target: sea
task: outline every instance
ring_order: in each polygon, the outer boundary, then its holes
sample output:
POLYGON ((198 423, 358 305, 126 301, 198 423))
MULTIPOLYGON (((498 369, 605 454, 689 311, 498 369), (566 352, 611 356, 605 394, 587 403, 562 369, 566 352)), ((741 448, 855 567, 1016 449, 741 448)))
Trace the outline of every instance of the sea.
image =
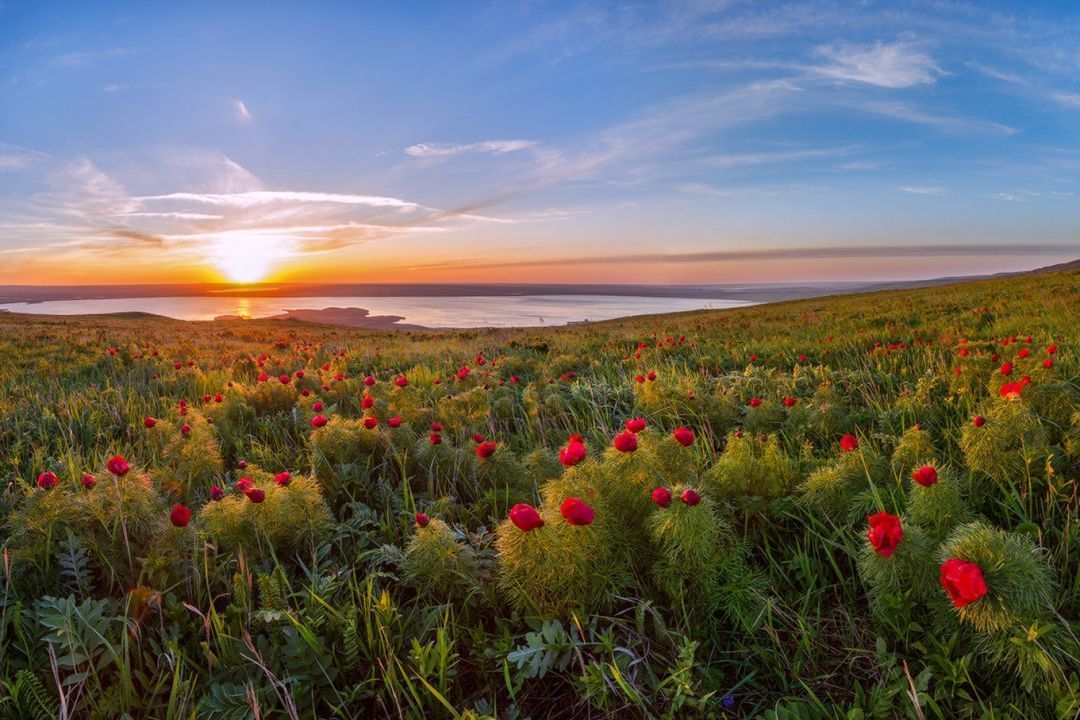
POLYGON ((594 295, 516 295, 512 296, 397 297, 253 297, 231 296, 151 297, 45 301, 41 302, 0 304, 0 310, 23 313, 67 315, 138 312, 149 313, 182 320, 204 321, 226 316, 261 318, 282 314, 290 310, 331 308, 362 308, 368 310, 371 316, 400 316, 400 323, 435 328, 513 327, 542 327, 612 319, 636 315, 737 307, 754 304, 746 301, 695 298, 594 295))

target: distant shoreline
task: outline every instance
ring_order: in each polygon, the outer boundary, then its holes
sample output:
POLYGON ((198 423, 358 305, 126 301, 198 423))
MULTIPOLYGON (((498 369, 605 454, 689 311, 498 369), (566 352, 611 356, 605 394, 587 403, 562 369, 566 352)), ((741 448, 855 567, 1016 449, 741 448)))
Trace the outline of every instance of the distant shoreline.
POLYGON ((819 296, 879 290, 921 287, 982 278, 982 276, 914 281, 789 283, 656 285, 642 284, 355 284, 263 283, 250 285, 195 283, 184 284, 70 285, 62 286, 12 285, 0 286, 0 304, 162 297, 243 297, 256 298, 279 297, 487 297, 587 295, 728 300, 758 303, 800 299, 819 296))

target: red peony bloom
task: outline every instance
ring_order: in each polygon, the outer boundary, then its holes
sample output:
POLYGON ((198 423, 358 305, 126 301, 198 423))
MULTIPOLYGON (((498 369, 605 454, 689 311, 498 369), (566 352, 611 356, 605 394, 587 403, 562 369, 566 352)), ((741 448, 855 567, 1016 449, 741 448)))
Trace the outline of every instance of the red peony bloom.
POLYGON ((567 497, 561 505, 560 512, 569 524, 577 526, 586 526, 591 524, 595 518, 595 511, 580 498, 572 497, 567 497))
POLYGON ((406 376, 403 375, 396 378, 394 382, 397 387, 402 388, 406 387, 409 383, 406 376))
POLYGON ((324 403, 320 401, 316 401, 312 406, 312 410, 317 413, 324 410, 324 403))
POLYGON ((791 396, 786 396, 783 401, 784 406, 790 408, 795 406, 797 402, 795 398, 791 396))
POLYGON ((365 377, 364 382, 365 386, 370 387, 376 384, 376 380, 373 376, 369 376, 365 377))
POLYGON ((189 524, 192 515, 190 510, 187 506, 181 505, 174 505, 170 514, 170 519, 173 525, 177 527, 184 527, 189 524))
POLYGON ((441 433, 436 432, 432 432, 429 436, 429 443, 432 445, 440 445, 442 441, 441 433))
POLYGON ((1020 350, 1018 354, 1018 358, 1025 358, 1029 356, 1030 354, 1030 349, 1028 348, 1024 348, 1020 350))
POLYGON ((688 488, 682 492, 679 499, 687 506, 695 506, 700 503, 702 497, 700 493, 691 488, 688 488))
POLYGON ((644 430, 647 425, 646 421, 642 418, 634 418, 627 421, 625 425, 626 430, 632 433, 636 434, 644 430))
POLYGON ((1023 390, 1023 384, 1019 382, 1004 383, 999 390, 1001 397, 1009 399, 1014 399, 1019 398, 1023 390))
POLYGON ((239 460, 236 465, 236 468, 241 470, 246 469, 246 468, 248 464, 245 460, 239 460))
POLYGON ((645 376, 641 374, 639 374, 635 376, 635 381, 640 384, 644 384, 646 380, 645 381, 645 376))
POLYGON ((210 496, 213 501, 218 501, 224 498, 225 494, 223 489, 219 486, 213 484, 210 489, 210 496))
POLYGON ((509 517, 512 523, 521 530, 527 532, 537 529, 544 526, 544 522, 537 510, 528 504, 521 503, 512 507, 509 513, 509 517))
POLYGON ((976 564, 957 558, 949 558, 940 567, 940 577, 942 586, 949 595, 953 602, 955 607, 963 607, 978 600, 986 594, 988 589, 984 578, 982 569, 976 564))
POLYGON ((621 452, 635 452, 638 447, 637 439, 636 435, 629 431, 625 431, 615 437, 613 443, 615 448, 621 452))
POLYGON ((903 538, 903 531, 898 516, 882 511, 874 515, 866 517, 869 523, 868 539, 875 552, 882 557, 888 558, 892 556, 903 538))
POLYGON ((374 429, 378 424, 379 420, 375 417, 364 417, 363 424, 366 429, 374 429))
POLYGON ((311 419, 311 425, 315 428, 321 428, 325 426, 328 422, 328 418, 323 415, 319 414, 311 419))
POLYGON ((181 433, 184 438, 189 437, 192 431, 192 427, 188 424, 185 423, 180 429, 181 433))
POLYGON ((692 429, 684 426, 680 426, 673 431, 673 436, 676 441, 683 446, 687 447, 693 444, 695 440, 695 435, 692 429))
POLYGON ((479 433, 473 433, 472 438, 475 443, 482 443, 485 441, 485 437, 479 433))
POLYGON ((88 489, 92 489, 96 484, 96 479, 94 475, 90 474, 85 474, 81 481, 84 488, 88 489))
POLYGON ((479 444, 476 448, 475 452, 478 458, 485 460, 491 457, 494 453, 496 449, 496 443, 491 441, 486 441, 479 444))
POLYGON ((647 375, 647 379, 650 381, 655 381, 657 377, 657 373, 654 371, 650 371, 647 375))
POLYGON ((53 472, 49 471, 39 475, 37 479, 37 484, 41 489, 48 490, 54 487, 58 484, 58 477, 53 472))
POLYGON ((444 429, 441 423, 436 421, 431 424, 431 432, 440 432, 444 429))
POLYGON ((237 481, 236 485, 236 489, 241 492, 246 492, 254 486, 254 482, 252 478, 248 477, 243 477, 237 481))
POLYGON ((1052 368, 1054 363, 1052 358, 1047 357, 1043 362, 1042 365, 1046 370, 1052 368))
POLYGON ((759 397, 754 397, 750 399, 749 404, 750 407, 755 408, 759 407, 762 403, 762 399, 759 397))
POLYGON ((424 513, 415 513, 415 521, 418 527, 422 528, 427 527, 430 522, 428 515, 424 513))
POLYGON ((121 477, 127 474, 130 469, 129 463, 121 456, 117 455, 110 459, 107 464, 107 467, 110 472, 118 477, 121 477))
POLYGON ((656 487, 650 496, 655 504, 662 508, 668 508, 672 501, 672 493, 665 487, 656 487))
POLYGON ((280 374, 279 379, 280 383, 284 385, 290 383, 291 379, 288 374, 280 374))
POLYGON ((387 425, 391 428, 398 428, 402 423, 402 418, 399 416, 395 416, 387 419, 387 425))
POLYGON ((291 482, 292 478, 291 473, 284 471, 275 475, 274 479, 277 486, 282 487, 287 487, 291 482))
POLYGON ((585 459, 587 455, 587 450, 579 435, 571 436, 567 445, 560 452, 559 456, 561 464, 566 467, 571 467, 579 463, 585 459))
POLYGON ((986 420, 983 416, 980 415, 973 418, 972 422, 975 427, 980 427, 984 425, 986 420))
POLYGON ((145 427, 149 429, 154 427, 156 423, 156 419, 152 417, 146 417, 143 422, 145 427))
POLYGON ((926 465, 915 470, 912 476, 916 482, 925 487, 930 487, 938 482, 938 474, 936 468, 930 465, 926 465))
POLYGON ((1005 362, 1000 366, 999 371, 1002 376, 1007 376, 1011 375, 1014 367, 1013 363, 1009 362, 1005 362))
POLYGON ((245 492, 246 497, 253 503, 257 504, 262 503, 265 499, 265 491, 259 488, 251 488, 245 492))
POLYGON ((1047 353, 1051 355, 1056 354, 1058 348, 1056 344, 1051 344, 1046 348, 1047 353))
POLYGON ((844 451, 849 452, 856 450, 858 447, 858 440, 853 434, 845 434, 840 441, 841 446, 844 451))
POLYGON ((257 379, 258 382, 265 382, 269 379, 269 375, 268 374, 264 372, 259 375, 257 379))
POLYGON ((374 399, 370 396, 365 396, 362 398, 361 405, 362 409, 371 409, 374 405, 374 399))

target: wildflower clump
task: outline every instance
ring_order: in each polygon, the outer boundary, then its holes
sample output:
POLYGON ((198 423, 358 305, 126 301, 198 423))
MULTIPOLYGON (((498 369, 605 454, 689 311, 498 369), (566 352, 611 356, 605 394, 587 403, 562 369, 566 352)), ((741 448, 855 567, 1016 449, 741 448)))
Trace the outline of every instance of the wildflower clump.
POLYGON ((482 587, 483 579, 480 560, 476 552, 468 543, 461 540, 449 525, 439 519, 428 519, 423 515, 418 521, 416 530, 405 549, 402 566, 404 573, 403 578, 423 595, 436 597, 445 600, 460 598, 482 587))

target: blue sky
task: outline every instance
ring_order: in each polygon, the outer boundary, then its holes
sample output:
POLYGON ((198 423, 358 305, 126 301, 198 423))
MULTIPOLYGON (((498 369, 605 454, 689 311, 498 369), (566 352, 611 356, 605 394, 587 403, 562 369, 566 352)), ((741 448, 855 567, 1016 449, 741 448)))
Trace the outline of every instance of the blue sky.
POLYGON ((0 1, 0 283, 125 282, 233 279, 400 281, 729 282, 923 277, 1029 268, 1080 257, 1080 11, 1074 3, 831 2, 451 3, 63 3, 0 1))

